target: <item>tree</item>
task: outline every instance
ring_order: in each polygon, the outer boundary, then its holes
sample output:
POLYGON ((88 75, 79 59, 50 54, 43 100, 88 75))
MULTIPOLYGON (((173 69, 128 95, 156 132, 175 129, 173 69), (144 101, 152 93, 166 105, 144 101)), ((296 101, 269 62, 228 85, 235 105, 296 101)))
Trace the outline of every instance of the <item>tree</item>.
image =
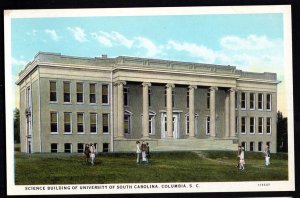
POLYGON ((15 108, 14 113, 14 139, 15 143, 20 143, 20 112, 18 108, 15 108))
POLYGON ((287 121, 287 117, 283 117, 282 112, 278 111, 277 114, 277 151, 280 152, 288 152, 288 138, 287 121))

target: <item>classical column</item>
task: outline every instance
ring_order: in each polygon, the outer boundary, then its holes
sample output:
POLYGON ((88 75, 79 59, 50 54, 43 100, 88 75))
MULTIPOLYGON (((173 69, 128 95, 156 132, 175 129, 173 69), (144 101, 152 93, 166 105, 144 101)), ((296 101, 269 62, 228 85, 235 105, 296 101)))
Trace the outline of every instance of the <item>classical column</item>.
POLYGON ((197 86, 191 86, 193 85, 189 86, 189 137, 193 138, 194 136, 195 138, 195 112, 194 103, 195 89, 197 89, 197 86))
POLYGON ((166 87, 167 91, 166 89, 167 97, 167 136, 168 138, 172 138, 173 136, 173 114, 172 97, 172 89, 175 87, 174 84, 167 84, 166 87))
POLYGON ((126 85, 126 82, 124 81, 119 81, 121 82, 117 82, 118 96, 118 136, 116 137, 120 138, 124 138, 124 92, 123 94, 124 85, 126 85))
POLYGON ((215 127, 216 115, 215 111, 216 113, 215 106, 215 93, 218 88, 216 87, 210 87, 210 115, 210 135, 211 137, 215 137, 216 136, 215 127))
POLYGON ((229 137, 230 135, 230 119, 229 104, 230 100, 229 102, 229 91, 225 91, 225 137, 229 137))
POLYGON ((235 131, 236 124, 235 121, 236 123, 235 112, 235 90, 236 89, 232 88, 230 90, 230 135, 231 137, 235 137, 236 136, 235 131))
POLYGON ((143 82, 145 83, 142 83, 143 89, 143 134, 143 138, 149 138, 149 101, 148 94, 149 86, 151 86, 151 83, 147 82, 143 82))

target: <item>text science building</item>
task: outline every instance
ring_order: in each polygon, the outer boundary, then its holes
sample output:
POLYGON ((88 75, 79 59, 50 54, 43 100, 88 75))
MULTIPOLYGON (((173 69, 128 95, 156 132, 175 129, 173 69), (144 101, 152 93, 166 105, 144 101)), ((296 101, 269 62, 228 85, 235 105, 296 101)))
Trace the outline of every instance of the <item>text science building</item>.
POLYGON ((19 78, 16 83, 20 89, 20 123, 21 151, 29 153, 44 152, 63 152, 70 153, 83 152, 85 143, 96 143, 97 152, 134 152, 137 139, 148 141, 152 151, 199 150, 236 150, 238 144, 244 145, 246 151, 262 151, 266 143, 270 144, 271 152, 276 152, 277 87, 278 81, 275 73, 257 73, 238 70, 233 66, 227 66, 121 56, 114 58, 108 58, 105 54, 101 57, 90 58, 67 56, 56 53, 39 52, 29 64, 19 74, 19 78))

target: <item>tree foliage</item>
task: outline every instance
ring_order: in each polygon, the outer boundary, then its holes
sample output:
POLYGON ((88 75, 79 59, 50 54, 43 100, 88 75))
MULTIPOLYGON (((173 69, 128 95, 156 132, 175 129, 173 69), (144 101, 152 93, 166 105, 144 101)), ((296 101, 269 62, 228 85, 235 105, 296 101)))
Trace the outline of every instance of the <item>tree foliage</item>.
POLYGON ((20 143, 20 112, 18 108, 15 108, 14 113, 14 138, 15 143, 20 143))
POLYGON ((277 114, 277 151, 280 152, 288 152, 288 134, 287 121, 287 117, 283 117, 282 112, 278 111, 277 114))

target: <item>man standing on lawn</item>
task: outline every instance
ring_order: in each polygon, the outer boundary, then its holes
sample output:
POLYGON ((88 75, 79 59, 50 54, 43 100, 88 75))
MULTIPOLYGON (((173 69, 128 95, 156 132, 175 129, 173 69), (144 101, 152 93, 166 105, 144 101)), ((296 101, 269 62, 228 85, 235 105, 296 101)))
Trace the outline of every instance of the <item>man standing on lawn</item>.
POLYGON ((140 162, 141 156, 141 149, 140 142, 138 141, 136 141, 136 148, 137 160, 137 164, 141 163, 140 162))
POLYGON ((86 159, 86 163, 90 162, 89 161, 90 155, 90 151, 89 144, 85 144, 85 148, 84 152, 86 159))
POLYGON ((270 164, 270 151, 269 146, 267 143, 266 146, 264 153, 265 153, 265 166, 269 166, 270 164))

